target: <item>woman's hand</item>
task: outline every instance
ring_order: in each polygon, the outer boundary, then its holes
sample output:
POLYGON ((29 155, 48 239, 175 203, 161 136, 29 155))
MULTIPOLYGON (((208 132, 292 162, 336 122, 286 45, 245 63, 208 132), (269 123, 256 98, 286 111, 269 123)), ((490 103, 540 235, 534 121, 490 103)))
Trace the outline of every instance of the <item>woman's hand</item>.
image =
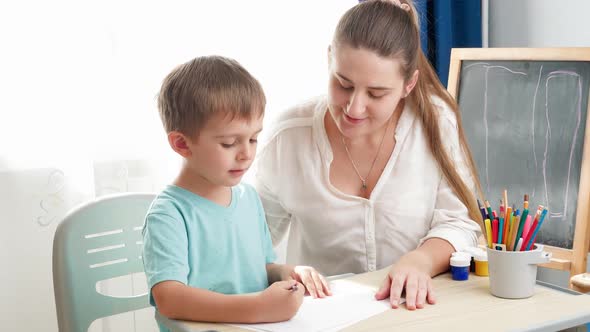
POLYGON ((429 274, 421 270, 412 264, 406 264, 400 261, 399 263, 392 266, 389 271, 380 288, 377 292, 375 296, 377 300, 381 300, 390 297, 390 301, 392 308, 398 308, 400 303, 400 299, 403 291, 405 290, 406 304, 407 309, 412 310, 423 308, 426 301, 430 304, 434 304, 436 300, 433 290, 432 284, 432 280, 429 274))
POLYGON ((417 308, 423 308, 425 303, 434 304, 436 300, 433 289, 431 276, 435 276, 448 270, 451 253, 454 252, 454 247, 448 242, 440 238, 430 238, 423 243, 419 248, 406 254, 400 258, 398 262, 391 267, 387 276, 375 296, 378 300, 386 299, 389 295, 392 308, 399 308, 400 300, 403 291, 405 290, 406 306, 409 310, 414 310, 417 308))
POLYGON ((293 279, 303 284, 310 295, 315 298, 321 298, 332 295, 328 282, 315 268, 308 266, 293 266, 285 265, 285 269, 281 277, 282 280, 286 280, 293 279))

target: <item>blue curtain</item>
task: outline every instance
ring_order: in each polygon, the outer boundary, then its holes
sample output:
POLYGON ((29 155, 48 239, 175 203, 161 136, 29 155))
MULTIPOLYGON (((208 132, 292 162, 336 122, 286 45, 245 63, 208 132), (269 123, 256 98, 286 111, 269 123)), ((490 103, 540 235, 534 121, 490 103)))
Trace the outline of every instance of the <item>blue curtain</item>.
MULTIPOLYGON (((422 48, 437 72, 441 82, 445 87, 447 84, 451 48, 466 47, 482 47, 481 10, 481 0, 413 0, 420 17, 421 40, 422 48)), ((359 0, 360 3, 366 0, 359 0)))
POLYGON ((437 72, 440 80, 445 87, 447 84, 451 48, 464 47, 482 47, 481 10, 481 1, 477 0, 415 0, 414 3, 419 13, 420 18, 421 40, 423 50, 433 65, 437 72))

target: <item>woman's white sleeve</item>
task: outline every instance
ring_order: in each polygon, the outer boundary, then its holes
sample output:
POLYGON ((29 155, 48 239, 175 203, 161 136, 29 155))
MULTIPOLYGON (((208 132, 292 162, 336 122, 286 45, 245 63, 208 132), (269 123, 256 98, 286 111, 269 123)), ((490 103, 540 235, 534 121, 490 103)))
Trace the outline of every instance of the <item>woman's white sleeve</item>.
MULTIPOLYGON (((431 224, 431 228, 425 238, 421 239, 420 244, 430 238, 441 238, 449 242, 454 247, 456 251, 460 251, 469 246, 476 246, 478 238, 481 232, 480 226, 469 217, 468 209, 454 192, 446 178, 442 176, 438 187, 435 207, 431 224)), ((444 116, 440 116, 440 123, 441 136, 446 150, 455 166, 459 175, 469 189, 475 194, 475 185, 467 163, 459 143, 457 125, 454 117, 444 116)))
POLYGON ((280 200, 280 194, 281 186, 285 184, 280 173, 281 165, 279 158, 277 138, 275 138, 264 147, 258 156, 255 173, 254 184, 260 196, 265 213, 266 219, 271 235, 273 245, 278 245, 288 231, 291 215, 286 210, 280 200))

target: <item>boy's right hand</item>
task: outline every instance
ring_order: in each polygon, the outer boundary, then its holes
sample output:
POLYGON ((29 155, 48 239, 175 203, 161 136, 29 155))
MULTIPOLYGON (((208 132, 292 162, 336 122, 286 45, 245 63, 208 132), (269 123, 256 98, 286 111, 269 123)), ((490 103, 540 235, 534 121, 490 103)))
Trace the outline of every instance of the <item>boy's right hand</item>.
POLYGON ((261 313, 260 311, 261 322, 277 322, 291 319, 297 312, 301 304, 302 304, 305 291, 304 285, 293 280, 287 281, 279 281, 272 284, 262 292, 258 294, 260 301, 261 313), (291 290, 292 285, 297 285, 297 290, 291 290))

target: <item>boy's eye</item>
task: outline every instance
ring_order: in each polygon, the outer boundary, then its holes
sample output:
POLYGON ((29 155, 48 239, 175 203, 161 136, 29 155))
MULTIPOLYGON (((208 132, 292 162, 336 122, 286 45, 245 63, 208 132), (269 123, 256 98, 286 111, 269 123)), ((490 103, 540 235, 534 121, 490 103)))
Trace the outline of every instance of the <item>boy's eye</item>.
POLYGON ((345 90, 349 90, 354 89, 352 88, 354 87, 350 86, 340 83, 341 88, 345 90))
POLYGON ((250 138, 250 143, 251 143, 255 144, 259 141, 255 138, 251 139, 250 138))
POLYGON ((225 148, 230 148, 234 146, 235 144, 235 142, 231 142, 233 143, 221 143, 221 146, 225 148))

